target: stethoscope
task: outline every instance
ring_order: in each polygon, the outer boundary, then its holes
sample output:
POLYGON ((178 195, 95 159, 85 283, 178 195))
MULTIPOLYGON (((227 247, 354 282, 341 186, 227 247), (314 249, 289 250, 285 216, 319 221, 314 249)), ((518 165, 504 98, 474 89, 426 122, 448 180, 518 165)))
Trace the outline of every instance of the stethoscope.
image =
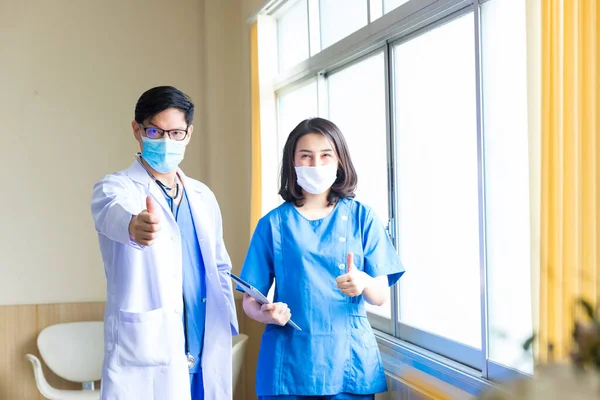
POLYGON ((179 183, 175 182, 175 194, 171 196, 170 192, 174 189, 165 185, 153 175, 151 171, 145 166, 141 159, 141 153, 136 153, 136 159, 148 174, 155 182, 159 187, 164 194, 170 199, 170 207, 174 217, 175 217, 175 200, 179 196, 180 188, 179 183))
MULTIPOLYGON (((164 194, 170 199, 170 205, 174 218, 176 214, 174 209, 175 205, 175 199, 179 196, 180 186, 178 183, 175 183, 175 192, 174 196, 170 196, 170 191, 174 189, 165 185, 153 175, 149 169, 142 162, 140 153, 136 153, 136 159, 148 174, 155 182, 159 187, 164 194)), ((188 369, 192 369, 194 367, 196 360, 191 354, 189 350, 188 332, 187 309, 186 305, 185 296, 183 296, 183 308, 184 326, 185 348, 185 352, 187 359, 188 369)))

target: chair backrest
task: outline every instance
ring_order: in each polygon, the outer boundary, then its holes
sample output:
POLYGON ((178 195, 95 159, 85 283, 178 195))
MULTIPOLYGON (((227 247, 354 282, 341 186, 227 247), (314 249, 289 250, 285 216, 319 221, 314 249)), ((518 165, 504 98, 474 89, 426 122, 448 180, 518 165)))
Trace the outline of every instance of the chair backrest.
POLYGON ((103 322, 94 321, 92 322, 78 322, 53 325, 42 330, 38 336, 37 345, 43 360, 54 373, 64 379, 75 382, 86 382, 100 380, 104 353, 103 346, 103 339, 104 333, 103 322))
POLYGON ((242 367, 244 363, 246 347, 248 342, 248 336, 240 333, 238 336, 233 336, 232 341, 232 380, 234 391, 241 371, 242 367))

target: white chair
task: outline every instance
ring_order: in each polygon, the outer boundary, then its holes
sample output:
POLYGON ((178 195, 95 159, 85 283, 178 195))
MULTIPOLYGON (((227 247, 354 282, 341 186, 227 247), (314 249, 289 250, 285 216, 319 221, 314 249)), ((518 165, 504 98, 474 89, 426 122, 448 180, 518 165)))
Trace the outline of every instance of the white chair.
POLYGON ((101 379, 103 356, 103 322, 80 322, 59 324, 48 327, 41 331, 37 340, 38 349, 46 365, 57 375, 65 380, 82 383, 83 390, 60 390, 51 386, 45 378, 40 360, 32 354, 27 354, 26 358, 32 363, 34 371, 37 388, 44 397, 51 400, 98 400, 100 396, 100 390, 94 390, 94 382, 101 379))
POLYGON ((245 356, 245 351, 247 346, 248 340, 248 336, 244 334, 240 334, 232 338, 232 378, 233 388, 235 392, 235 390, 240 373, 244 362, 245 356))

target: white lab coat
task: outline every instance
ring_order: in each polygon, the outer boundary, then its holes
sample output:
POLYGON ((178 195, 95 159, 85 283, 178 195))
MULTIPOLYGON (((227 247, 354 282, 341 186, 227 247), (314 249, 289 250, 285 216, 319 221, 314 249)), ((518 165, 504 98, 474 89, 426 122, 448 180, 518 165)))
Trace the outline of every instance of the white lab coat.
MULTIPOLYGON (((105 353, 102 377, 101 400, 190 400, 190 382, 184 348, 182 285, 182 249, 180 232, 161 190, 136 160, 131 167, 123 171, 106 176, 94 186, 91 208, 97 231, 107 279, 107 300, 105 314, 105 353), (128 227, 132 216, 145 209, 148 194, 160 205, 161 231, 155 243, 148 247, 140 246, 130 240, 128 227)), ((227 400, 232 398, 232 336, 237 334, 237 321, 230 279, 226 272, 231 270, 231 263, 222 238, 222 223, 220 211, 214 195, 204 184, 187 177, 179 170, 189 201, 206 271, 206 324, 202 360, 203 380, 206 400, 227 400)))

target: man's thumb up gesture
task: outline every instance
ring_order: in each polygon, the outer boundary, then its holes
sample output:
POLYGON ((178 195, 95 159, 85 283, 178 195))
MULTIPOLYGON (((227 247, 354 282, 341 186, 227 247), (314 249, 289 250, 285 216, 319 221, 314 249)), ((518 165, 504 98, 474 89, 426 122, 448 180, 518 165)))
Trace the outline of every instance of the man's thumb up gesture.
POLYGON ((157 206, 152 197, 147 195, 146 202, 146 209, 136 216, 132 217, 129 227, 130 238, 140 245, 151 246, 156 239, 160 230, 160 218, 158 214, 157 206))

